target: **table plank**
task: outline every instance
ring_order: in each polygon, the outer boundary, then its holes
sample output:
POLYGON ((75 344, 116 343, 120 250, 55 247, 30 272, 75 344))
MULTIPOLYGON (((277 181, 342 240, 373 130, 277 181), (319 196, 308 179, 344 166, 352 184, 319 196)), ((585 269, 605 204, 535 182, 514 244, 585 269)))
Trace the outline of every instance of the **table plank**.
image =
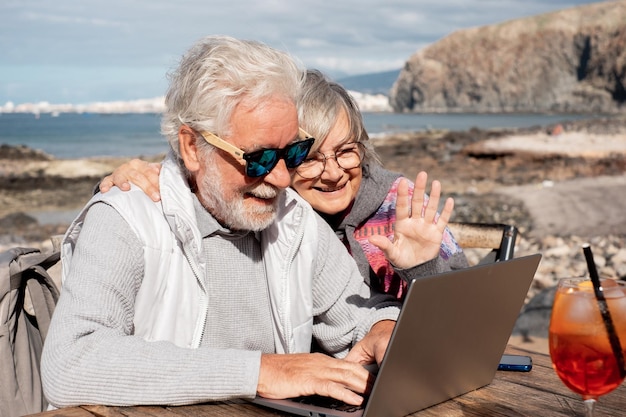
MULTIPOLYGON (((202 406, 210 407, 210 414, 202 414, 205 416, 242 416, 261 417, 259 416, 284 416, 287 414, 277 411, 264 408, 245 401, 231 401, 227 403, 220 403, 206 404, 202 406), (236 413, 232 412, 236 409, 236 413)), ((197 411, 197 406, 187 406, 181 407, 183 412, 178 415, 188 417, 198 416, 197 411)))
POLYGON ((137 406, 129 407, 94 405, 85 405, 78 407, 72 407, 49 411, 33 415, 39 417, 160 417, 215 417, 238 416, 266 417, 286 416, 286 414, 273 410, 266 409, 255 405, 245 401, 228 401, 224 402, 215 402, 182 406, 137 406))
POLYGON ((94 414, 80 407, 70 407, 66 408, 63 408, 44 412, 35 414, 31 416, 54 417, 93 417, 94 414))
MULTIPOLYGON (((533 370, 527 373, 498 371, 492 383, 485 387, 471 392, 446 402, 412 414, 420 417, 445 415, 450 417, 463 416, 536 416, 540 415, 561 416, 584 416, 584 407, 581 397, 569 390, 560 380, 552 368, 551 362, 548 355, 536 353, 509 347, 506 353, 530 355, 533 359, 533 370)), ((613 416, 622 415, 624 406, 626 402, 626 387, 623 385, 612 393, 602 397, 597 405, 596 416, 613 416)))

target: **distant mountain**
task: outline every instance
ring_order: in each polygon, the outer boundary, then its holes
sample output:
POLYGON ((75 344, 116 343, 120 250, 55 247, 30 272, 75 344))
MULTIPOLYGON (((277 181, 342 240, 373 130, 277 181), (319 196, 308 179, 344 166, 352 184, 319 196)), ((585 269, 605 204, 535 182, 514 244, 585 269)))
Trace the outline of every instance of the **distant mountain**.
POLYGON ((340 78, 335 81, 348 90, 355 91, 367 94, 383 94, 388 96, 390 90, 400 73, 400 69, 376 73, 364 74, 340 78))
POLYGON ((459 30, 417 52, 408 59, 388 96, 395 112, 544 112, 571 113, 603 113, 624 112, 626 106, 626 1, 605 1, 486 26, 459 30))

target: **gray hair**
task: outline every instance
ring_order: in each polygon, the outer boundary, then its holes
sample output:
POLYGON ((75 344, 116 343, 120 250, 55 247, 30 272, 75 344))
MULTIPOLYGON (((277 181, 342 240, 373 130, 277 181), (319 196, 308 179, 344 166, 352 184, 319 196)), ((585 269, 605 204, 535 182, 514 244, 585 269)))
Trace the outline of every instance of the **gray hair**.
POLYGON ((363 143, 365 151, 364 163, 380 163, 379 159, 369 141, 369 137, 364 126, 362 115, 356 102, 346 89, 339 84, 328 79, 324 74, 317 70, 307 70, 305 83, 298 103, 299 123, 304 130, 316 139, 311 152, 317 151, 335 124, 342 110, 346 112, 350 127, 349 133, 345 140, 363 143))
POLYGON ((225 36, 207 36, 194 44, 182 58, 178 67, 168 75, 170 83, 165 99, 165 108, 161 122, 161 133, 166 136, 173 151, 180 159, 178 133, 181 126, 186 125, 197 131, 206 130, 221 136, 228 136, 231 128, 230 121, 232 113, 236 106, 244 100, 260 101, 271 96, 281 96, 296 103, 303 81, 303 72, 289 55, 256 41, 240 40, 225 36))

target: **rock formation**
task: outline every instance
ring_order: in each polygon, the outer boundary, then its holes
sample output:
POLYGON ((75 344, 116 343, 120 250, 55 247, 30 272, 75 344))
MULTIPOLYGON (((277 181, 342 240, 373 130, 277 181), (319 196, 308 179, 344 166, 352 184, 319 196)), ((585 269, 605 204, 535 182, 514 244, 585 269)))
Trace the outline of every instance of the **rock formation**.
POLYGON ((626 1, 611 1, 586 5, 560 11, 509 21, 499 24, 457 31, 411 56, 390 91, 390 104, 396 112, 517 112, 610 113, 624 111, 626 99, 626 1))

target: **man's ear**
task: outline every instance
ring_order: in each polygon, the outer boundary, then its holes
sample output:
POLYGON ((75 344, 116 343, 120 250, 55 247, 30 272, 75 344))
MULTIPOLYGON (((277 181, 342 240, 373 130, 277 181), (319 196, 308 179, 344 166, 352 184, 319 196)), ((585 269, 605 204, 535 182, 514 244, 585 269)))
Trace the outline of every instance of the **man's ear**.
POLYGON ((196 144, 196 134, 191 128, 186 125, 181 125, 178 132, 179 144, 179 149, 181 157, 183 160, 187 169, 191 172, 195 172, 199 170, 200 164, 197 145, 196 144))

